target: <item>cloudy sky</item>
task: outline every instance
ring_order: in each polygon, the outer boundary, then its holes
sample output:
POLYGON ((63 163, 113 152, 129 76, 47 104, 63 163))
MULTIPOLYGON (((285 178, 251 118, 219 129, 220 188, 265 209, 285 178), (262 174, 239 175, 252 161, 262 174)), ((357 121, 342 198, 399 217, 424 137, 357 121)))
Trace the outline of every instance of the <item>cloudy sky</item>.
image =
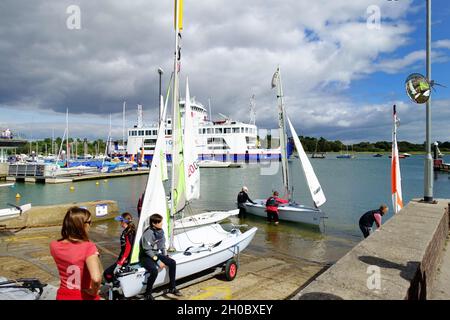
MULTIPOLYGON (((424 141, 425 107, 408 102, 404 88, 404 81, 410 72, 425 73, 425 0, 357 0, 185 0, 182 58, 182 84, 189 75, 191 94, 205 104, 211 99, 213 118, 218 118, 219 112, 238 120, 248 121, 250 96, 256 95, 257 125, 262 128, 276 128, 276 95, 269 85, 277 65, 281 66, 287 111, 300 134, 343 140, 347 142, 390 140, 391 106, 397 103, 401 124, 399 140, 424 141), (377 7, 380 11, 380 24, 376 18, 377 7)), ((127 127, 135 124, 137 103, 143 104, 146 123, 151 124, 157 117, 158 67, 165 69, 163 84, 167 85, 173 62, 173 1, 149 0, 69 0, 1 0, 0 6, 0 128, 9 127, 27 137, 38 138, 51 136, 52 130, 61 137, 64 130, 65 110, 69 108, 71 134, 83 138, 106 138, 110 113, 113 119, 113 132, 116 137, 122 136, 122 102, 127 101, 127 127), (72 30, 67 27, 67 7, 77 4, 81 11, 81 30, 72 30)), ((445 0, 433 0, 433 79, 440 83, 449 85, 449 89, 438 88, 433 97, 433 140, 450 140, 450 4, 445 0)))

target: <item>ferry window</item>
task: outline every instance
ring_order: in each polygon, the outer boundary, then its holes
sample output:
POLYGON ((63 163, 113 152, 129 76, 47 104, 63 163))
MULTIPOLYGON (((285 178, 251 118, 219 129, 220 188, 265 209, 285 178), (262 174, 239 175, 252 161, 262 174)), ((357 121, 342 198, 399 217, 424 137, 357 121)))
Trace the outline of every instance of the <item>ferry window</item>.
POLYGON ((230 133, 231 133, 231 128, 225 128, 224 130, 226 131, 223 133, 227 133, 225 134, 230 133))
POLYGON ((238 133, 241 131, 239 129, 241 128, 233 128, 233 133, 238 133))
POLYGON ((166 121, 168 122, 166 123, 171 124, 171 120, 170 119, 166 121))
POLYGON ((153 135, 157 135, 157 130, 153 130, 153 135))
POLYGON ((243 127, 241 127, 241 133, 244 133, 245 132, 243 127))
POLYGON ((144 130, 140 130, 139 132, 139 136, 144 136, 144 130))
POLYGON ((151 130, 146 130, 145 133, 145 135, 151 135, 151 130))
POLYGON ((245 129, 245 133, 248 133, 250 131, 248 129, 250 128, 246 127, 245 129))
POLYGON ((198 133, 201 134, 202 134, 202 129, 198 129, 198 133))
POLYGON ((172 134, 172 130, 169 129, 168 131, 168 135, 171 135, 172 134))
POLYGON ((212 128, 208 128, 207 131, 208 134, 212 134, 213 133, 213 129, 212 128))
POLYGON ((222 128, 216 128, 215 131, 216 134, 222 134, 223 132, 222 128))
POLYGON ((201 129, 203 130, 203 134, 206 134, 206 129, 205 128, 201 129))

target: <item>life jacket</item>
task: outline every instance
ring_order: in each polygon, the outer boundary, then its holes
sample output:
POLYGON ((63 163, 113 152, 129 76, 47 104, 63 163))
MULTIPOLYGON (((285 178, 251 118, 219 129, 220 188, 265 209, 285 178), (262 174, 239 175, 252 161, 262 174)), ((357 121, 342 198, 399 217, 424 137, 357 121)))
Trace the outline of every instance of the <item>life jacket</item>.
POLYGON ((275 197, 272 196, 268 198, 265 205, 267 206, 265 207, 278 207, 278 202, 277 202, 275 197))

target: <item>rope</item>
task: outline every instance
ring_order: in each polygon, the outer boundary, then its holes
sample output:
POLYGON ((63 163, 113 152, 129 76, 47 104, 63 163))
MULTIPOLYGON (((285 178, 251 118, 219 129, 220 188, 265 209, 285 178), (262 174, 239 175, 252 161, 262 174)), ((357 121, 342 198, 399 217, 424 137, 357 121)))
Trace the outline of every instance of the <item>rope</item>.
MULTIPOLYGON (((182 226, 183 231, 186 233, 186 236, 188 239, 192 244, 205 245, 205 243, 203 242, 196 242, 191 239, 188 234, 186 230, 191 227, 185 227, 182 220, 180 220, 180 223, 182 226)), ((192 207, 191 207, 189 202, 188 202, 185 207, 185 210, 189 211, 188 214, 189 212, 192 216, 193 212, 192 207)), ((202 224, 195 220, 194 219, 194 223, 196 226, 200 226, 202 224)), ((218 233, 220 232, 213 228, 213 229, 218 233)))

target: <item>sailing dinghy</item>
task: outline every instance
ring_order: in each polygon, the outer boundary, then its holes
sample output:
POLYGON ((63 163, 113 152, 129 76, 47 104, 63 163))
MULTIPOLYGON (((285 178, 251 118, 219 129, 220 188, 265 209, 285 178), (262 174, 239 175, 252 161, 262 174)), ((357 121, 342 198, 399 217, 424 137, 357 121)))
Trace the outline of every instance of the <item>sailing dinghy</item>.
MULTIPOLYGON (((165 170, 165 108, 161 119, 153 159, 150 170, 135 240, 132 250, 129 268, 115 275, 120 285, 118 292, 127 298, 135 296, 145 291, 147 274, 145 269, 139 265, 140 242, 144 231, 148 228, 148 218, 156 212, 163 216, 163 227, 167 240, 169 254, 177 263, 176 280, 183 278, 217 266, 225 266, 227 278, 231 280, 236 276, 238 266, 234 258, 250 244, 256 232, 256 227, 242 233, 237 227, 227 232, 218 224, 206 225, 176 234, 174 233, 175 215, 185 209, 189 204, 188 199, 195 199, 199 193, 195 188, 197 179, 196 172, 200 170, 193 164, 189 149, 184 149, 186 140, 188 144, 192 141, 194 132, 185 128, 184 135, 181 124, 181 114, 179 108, 179 96, 180 48, 181 32, 182 0, 176 0, 175 5, 175 27, 176 31, 173 94, 173 113, 171 190, 170 205, 167 200, 163 182, 167 177, 165 170), (186 180, 190 181, 192 188, 187 188, 186 180)), ((153 288, 163 286, 170 281, 165 267, 159 273, 153 288)), ((112 298, 112 292, 113 288, 109 293, 112 298)))
MULTIPOLYGON (((283 95, 280 68, 278 68, 273 78, 272 87, 278 87, 279 111, 280 143, 282 150, 281 166, 284 190, 284 194, 289 200, 289 204, 283 204, 279 206, 279 219, 288 221, 297 222, 314 225, 320 225, 321 221, 327 216, 318 208, 326 202, 325 196, 317 177, 292 124, 286 114, 283 102, 283 95), (314 207, 307 206, 298 204, 293 200, 290 185, 289 164, 287 160, 287 142, 286 118, 299 156, 294 160, 299 163, 303 171, 311 195, 314 202, 314 207)), ((256 204, 246 203, 247 212, 259 216, 266 217, 266 199, 256 199, 256 204)))

